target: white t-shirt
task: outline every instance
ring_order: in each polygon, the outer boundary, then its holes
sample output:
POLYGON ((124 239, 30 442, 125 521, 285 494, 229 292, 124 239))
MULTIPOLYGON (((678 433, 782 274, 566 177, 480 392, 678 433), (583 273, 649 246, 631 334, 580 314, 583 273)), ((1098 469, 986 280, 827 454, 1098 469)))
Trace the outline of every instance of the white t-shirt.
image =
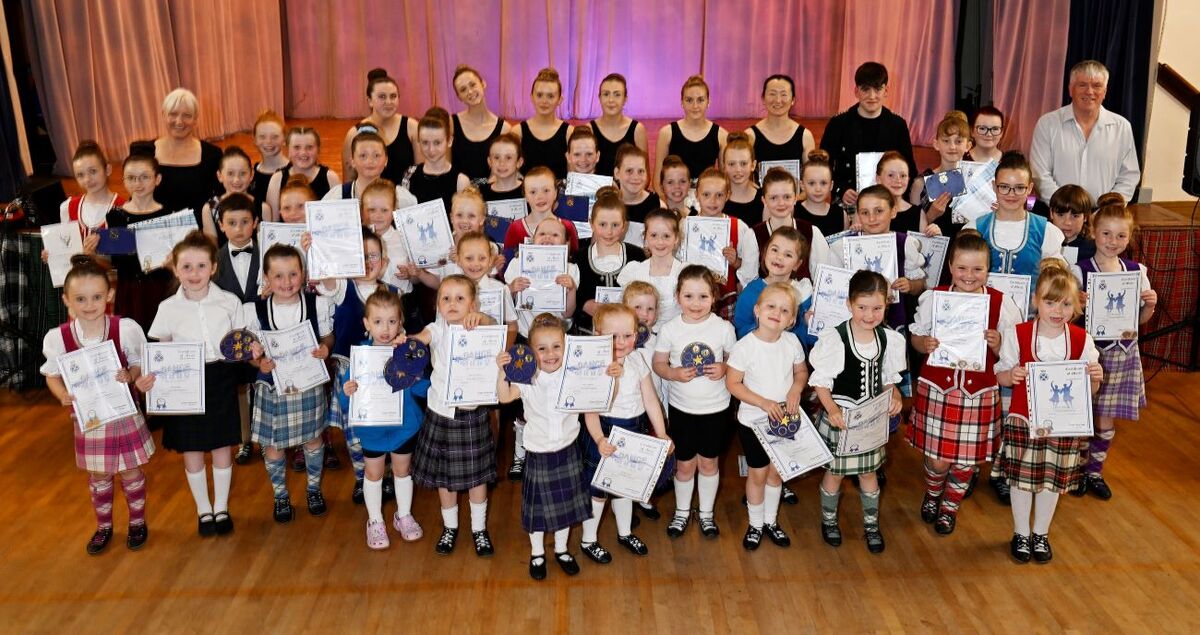
POLYGON ((652 331, 643 347, 635 351, 640 355, 647 368, 650 369, 650 376, 662 407, 664 418, 667 416, 668 408, 668 395, 665 380, 653 372, 652 366, 654 352, 657 340, 657 334, 652 331))
MULTIPOLYGON (((748 389, 765 398, 784 403, 792 386, 794 365, 804 363, 805 359, 803 348, 795 334, 785 330, 776 342, 767 342, 759 338, 754 331, 749 333, 735 344, 730 353, 728 361, 728 366, 744 373, 743 382, 748 389)), ((756 406, 741 401, 738 409, 737 418, 740 423, 747 426, 764 421, 768 418, 767 412, 756 406)))
POLYGON ((562 412, 555 409, 556 396, 563 377, 563 366, 551 373, 546 373, 540 370, 535 374, 531 384, 513 384, 519 390, 523 404, 526 423, 524 429, 524 446, 527 451, 542 453, 556 452, 576 443, 581 428, 578 413, 562 412))
MULTIPOLYGON (((527 309, 516 309, 519 333, 527 338, 533 320, 536 316, 535 312, 527 309)), ((520 276, 520 263, 514 259, 507 264, 504 276, 504 280, 511 282, 520 276)), ((567 272, 572 279, 576 288, 578 288, 580 277, 578 265, 569 262, 567 272)), ((558 318, 566 320, 569 316, 565 313, 554 313, 558 318)), ((513 302, 511 293, 508 301, 513 302)))
MULTIPOLYGON (((220 342, 231 329, 247 327, 245 312, 239 298, 235 295, 220 289, 215 283, 210 282, 207 295, 199 301, 193 301, 186 298, 182 287, 174 294, 161 302, 155 317, 146 335, 150 338, 166 341, 185 342, 204 342, 206 362, 213 362, 221 359, 220 342)), ((249 306, 249 315, 254 316, 253 304, 249 306)))
MULTIPOLYGON (((1025 242, 1027 238, 1027 224, 1025 220, 1007 220, 1003 221, 996 218, 992 225, 992 236, 983 236, 993 247, 1007 251, 1018 250, 1025 242)), ((1047 222, 1041 246, 1041 258, 1057 257, 1062 258, 1062 246, 1065 241, 1065 237, 1060 229, 1051 223, 1047 222)), ((977 218, 965 224, 965 228, 977 229, 977 218)), ((1019 272, 1027 275, 1033 272, 1019 272)))
POLYGON ((649 283, 657 290, 659 295, 658 316, 658 323, 665 323, 680 315, 680 309, 677 303, 675 294, 679 274, 686 265, 678 260, 673 258, 670 272, 663 276, 653 276, 650 272, 650 260, 627 263, 618 276, 618 285, 624 288, 634 281, 643 281, 649 283))
MULTIPOLYGON (((142 351, 146 340, 141 328, 135 321, 129 318, 121 318, 118 325, 121 348, 130 367, 140 367, 142 362, 142 351)), ((45 333, 42 350, 45 361, 39 369, 43 375, 51 377, 61 376, 56 360, 59 356, 65 354, 66 350, 60 329, 56 327, 45 333)), ((101 342, 107 337, 108 320, 98 338, 86 338, 76 323, 72 321, 72 330, 76 341, 80 348, 101 342)))
MULTIPOLYGON (((845 353, 842 340, 836 329, 828 329, 820 335, 810 354, 809 360, 813 369, 809 379, 809 386, 826 388, 832 390, 835 378, 843 372, 845 365, 845 353)), ((881 329, 886 338, 886 346, 882 367, 882 383, 885 387, 899 383, 902 379, 901 374, 906 368, 906 342, 902 335, 890 329, 881 329)), ((878 354, 877 344, 873 340, 867 343, 854 342, 854 349, 860 358, 871 359, 878 354)))
POLYGON ((455 408, 448 403, 444 392, 450 360, 450 350, 449 325, 441 321, 436 321, 426 326, 431 338, 430 343, 432 373, 430 378, 431 384, 428 390, 428 408, 440 415, 447 418, 455 418, 455 408))
MULTIPOLYGON (((681 315, 661 326, 655 346, 656 353, 668 352, 670 367, 681 367, 680 359, 685 347, 694 342, 701 342, 708 345, 713 351, 716 363, 725 361, 736 342, 735 331, 730 323, 714 314, 710 314, 704 321, 695 324, 685 323, 681 315)), ((698 376, 687 382, 666 381, 670 402, 676 409, 692 414, 707 414, 720 412, 729 406, 730 396, 724 378, 715 381, 705 376, 698 376)))
POLYGON ((625 357, 623 365, 623 374, 617 381, 617 391, 609 411, 603 414, 611 417, 629 419, 641 416, 646 410, 642 392, 642 382, 645 377, 652 374, 642 354, 635 350, 625 357))

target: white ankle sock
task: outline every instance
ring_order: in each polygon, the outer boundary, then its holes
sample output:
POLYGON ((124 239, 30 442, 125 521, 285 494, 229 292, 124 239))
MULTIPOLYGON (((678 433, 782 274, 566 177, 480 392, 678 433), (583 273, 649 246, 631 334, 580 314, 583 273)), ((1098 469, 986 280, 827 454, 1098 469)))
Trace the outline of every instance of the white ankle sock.
POLYGON ((486 522, 487 516, 488 502, 486 499, 481 503, 469 502, 470 510, 472 533, 486 530, 486 522))
POLYGON ((777 518, 782 492, 782 485, 778 486, 773 486, 768 484, 764 488, 763 517, 764 523, 773 525, 777 523, 777 518))
POLYGON ((228 501, 233 471, 232 466, 223 468, 219 468, 214 466, 212 470, 213 476, 213 483, 214 497, 213 508, 214 512, 228 512, 228 501))
POLYGON ((631 529, 633 508, 633 500, 624 498, 614 498, 611 502, 612 511, 616 521, 618 536, 627 536, 631 533, 631 529))
POLYGON ((414 488, 411 475, 402 477, 393 475, 394 490, 397 503, 397 515, 402 518, 411 514, 414 488))
POLYGON ((211 514, 213 511, 209 498, 208 490, 207 473, 204 468, 199 471, 194 473, 185 471, 189 487, 193 496, 196 506, 198 515, 211 514))
POLYGON ((441 512, 443 520, 444 527, 451 529, 458 529, 458 516, 459 508, 457 504, 449 508, 442 508, 441 512))
POLYGON ((544 532, 533 532, 529 534, 529 536, 531 547, 531 556, 536 558, 539 557, 544 557, 545 553, 544 546, 544 532))
POLYGON ((366 477, 363 482, 363 494, 365 506, 368 513, 369 522, 382 522, 383 518, 382 511, 382 479, 373 481, 366 477))
POLYGON ((514 421, 514 459, 524 459, 526 455, 526 450, 523 442, 525 425, 523 421, 514 421))
POLYGON ((706 475, 701 473, 697 475, 696 479, 698 483, 699 513, 701 517, 712 517, 719 484, 719 472, 710 475, 706 475))
POLYGON ((581 544, 586 545, 596 542, 597 538, 598 528, 605 505, 605 500, 598 500, 593 499, 591 503, 592 509, 592 516, 582 522, 581 540, 581 544))

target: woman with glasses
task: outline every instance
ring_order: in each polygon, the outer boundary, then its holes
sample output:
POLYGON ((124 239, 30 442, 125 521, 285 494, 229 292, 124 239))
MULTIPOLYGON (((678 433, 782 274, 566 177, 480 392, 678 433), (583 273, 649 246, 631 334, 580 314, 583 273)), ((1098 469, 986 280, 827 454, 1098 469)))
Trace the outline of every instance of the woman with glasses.
POLYGON ((197 131, 199 112, 198 100, 192 92, 184 88, 176 88, 165 97, 161 106, 168 132, 154 141, 154 156, 158 163, 161 180, 155 193, 156 200, 167 210, 191 209, 197 215, 197 224, 201 222, 201 212, 205 203, 216 194, 224 192, 217 178, 222 152, 220 148, 199 138, 197 131))
POLYGON ((967 160, 981 162, 998 161, 1003 153, 998 146, 1003 136, 1005 128, 1005 118, 1002 112, 993 106, 983 106, 975 114, 971 123, 971 137, 974 145, 964 158, 967 160))

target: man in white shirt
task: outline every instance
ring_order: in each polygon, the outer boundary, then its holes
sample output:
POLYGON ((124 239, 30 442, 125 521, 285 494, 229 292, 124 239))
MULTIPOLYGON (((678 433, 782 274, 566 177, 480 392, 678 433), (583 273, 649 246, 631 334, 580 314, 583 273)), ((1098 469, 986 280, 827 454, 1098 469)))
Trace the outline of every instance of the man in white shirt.
POLYGON ((1033 134, 1030 156, 1039 198, 1047 202, 1061 185, 1079 184, 1095 199, 1108 192, 1118 192, 1131 202, 1141 177, 1131 126, 1127 119, 1103 108, 1109 72, 1099 61, 1087 60, 1074 65, 1069 76, 1071 104, 1040 116, 1033 134))

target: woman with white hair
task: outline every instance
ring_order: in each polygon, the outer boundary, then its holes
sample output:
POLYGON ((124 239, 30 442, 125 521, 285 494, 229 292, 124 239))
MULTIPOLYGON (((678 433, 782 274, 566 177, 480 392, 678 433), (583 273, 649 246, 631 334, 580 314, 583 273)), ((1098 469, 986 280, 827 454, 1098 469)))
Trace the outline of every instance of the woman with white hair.
POLYGON ((196 96, 186 88, 176 88, 165 97, 162 104, 162 110, 167 127, 166 133, 155 140, 155 157, 160 165, 161 182, 155 192, 156 199, 167 209, 174 210, 190 209, 199 216, 204 205, 212 196, 224 192, 217 179, 222 150, 217 146, 201 140, 197 133, 199 106, 196 96))

